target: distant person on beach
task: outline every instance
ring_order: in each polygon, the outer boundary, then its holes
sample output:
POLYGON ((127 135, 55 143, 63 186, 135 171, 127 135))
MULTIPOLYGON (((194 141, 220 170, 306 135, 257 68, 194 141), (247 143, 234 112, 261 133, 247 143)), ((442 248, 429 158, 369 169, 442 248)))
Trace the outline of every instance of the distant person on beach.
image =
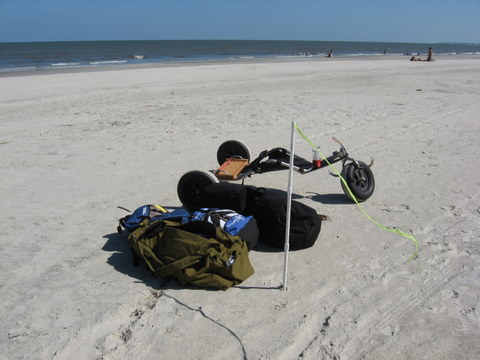
POLYGON ((426 61, 433 61, 433 52, 431 47, 429 47, 428 54, 426 61))
POLYGON ((332 50, 330 50, 327 56, 327 57, 332 58, 333 57, 333 53, 332 50))
POLYGON ((411 57, 410 61, 423 61, 434 62, 435 60, 433 58, 433 52, 431 47, 429 47, 427 58, 428 59, 423 60, 414 56, 411 57))

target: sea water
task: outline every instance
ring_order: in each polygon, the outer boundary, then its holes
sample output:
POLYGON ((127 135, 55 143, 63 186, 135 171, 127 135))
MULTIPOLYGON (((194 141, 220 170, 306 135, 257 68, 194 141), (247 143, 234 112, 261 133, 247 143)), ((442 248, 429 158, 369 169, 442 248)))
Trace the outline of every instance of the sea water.
POLYGON ((426 54, 429 46, 433 47, 435 56, 447 54, 480 54, 480 44, 463 44, 453 43, 431 44, 407 43, 351 42, 311 41, 270 41, 248 40, 160 40, 156 41, 105 41, 0 43, 0 72, 22 71, 46 69, 131 64, 164 63, 195 61, 206 61, 233 60, 255 58, 304 57, 326 57, 329 51, 333 52, 334 57, 374 56, 412 54, 426 54))

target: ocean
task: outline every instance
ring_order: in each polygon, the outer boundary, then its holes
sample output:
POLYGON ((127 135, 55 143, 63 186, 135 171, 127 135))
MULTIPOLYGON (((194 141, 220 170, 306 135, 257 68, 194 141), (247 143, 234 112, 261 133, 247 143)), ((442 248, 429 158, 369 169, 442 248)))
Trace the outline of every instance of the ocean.
POLYGON ((386 55, 418 54, 425 55, 429 46, 433 46, 434 56, 462 54, 480 54, 480 44, 443 43, 439 44, 361 42, 305 41, 270 41, 248 40, 172 40, 142 41, 97 41, 61 42, 0 43, 0 72, 27 71, 79 67, 97 67, 107 65, 162 63, 201 61, 235 60, 257 58, 302 57, 324 57, 332 50, 334 57, 342 57, 386 55))

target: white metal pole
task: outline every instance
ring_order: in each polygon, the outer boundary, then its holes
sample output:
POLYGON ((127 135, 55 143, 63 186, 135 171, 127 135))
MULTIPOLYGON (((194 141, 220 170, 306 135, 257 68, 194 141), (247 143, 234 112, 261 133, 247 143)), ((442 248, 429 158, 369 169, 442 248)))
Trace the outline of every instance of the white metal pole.
POLYGON ((291 135, 290 157, 289 168, 289 173, 287 195, 286 232, 285 233, 284 258, 283 290, 287 290, 288 259, 289 251, 290 226, 291 214, 291 204, 293 184, 293 176, 294 156, 295 134, 295 129, 296 125, 295 122, 292 122, 291 135))

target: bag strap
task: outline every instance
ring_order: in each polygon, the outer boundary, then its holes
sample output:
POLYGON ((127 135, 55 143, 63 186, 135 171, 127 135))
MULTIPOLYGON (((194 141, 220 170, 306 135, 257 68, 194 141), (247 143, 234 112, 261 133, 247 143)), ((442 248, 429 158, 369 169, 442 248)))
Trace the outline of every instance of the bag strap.
POLYGON ((168 264, 156 270, 155 273, 160 277, 165 277, 173 274, 195 264, 199 262, 203 255, 191 255, 178 260, 168 264))
POLYGON ((132 234, 135 234, 137 241, 145 237, 149 238, 157 235, 164 231, 164 230, 167 225, 173 227, 179 227, 182 223, 172 220, 164 220, 144 219, 137 230, 132 234))
POLYGON ((150 238, 155 236, 163 231, 165 227, 165 223, 162 220, 152 221, 149 220, 147 226, 142 234, 140 238, 141 238, 145 237, 150 238))
MULTIPOLYGON (((159 277, 165 277, 171 275, 197 263, 206 256, 212 255, 212 249, 204 249, 202 252, 187 256, 181 259, 177 260, 165 265, 157 262, 158 268, 155 272, 159 277)), ((195 221, 180 225, 178 223, 166 221, 166 225, 174 226, 183 231, 189 232, 198 236, 205 236, 208 238, 216 238, 216 228, 213 224, 203 221, 195 221)))
POLYGON ((123 232, 122 227, 125 228, 125 221, 131 216, 129 215, 126 216, 119 219, 119 225, 117 227, 117 232, 120 234, 124 233, 123 232))
MULTIPOLYGON (((144 256, 148 256, 148 260, 155 263, 155 274, 161 277, 165 277, 173 274, 200 261, 206 254, 200 254, 190 255, 172 262, 168 264, 165 264, 161 261, 153 257, 149 256, 145 252, 144 256)), ((157 220, 150 223, 146 222, 148 224, 141 234, 139 235, 138 239, 141 239, 143 237, 150 237, 155 236, 164 231, 166 226, 169 226, 175 228, 184 228, 180 223, 169 219, 167 220, 157 220)))

